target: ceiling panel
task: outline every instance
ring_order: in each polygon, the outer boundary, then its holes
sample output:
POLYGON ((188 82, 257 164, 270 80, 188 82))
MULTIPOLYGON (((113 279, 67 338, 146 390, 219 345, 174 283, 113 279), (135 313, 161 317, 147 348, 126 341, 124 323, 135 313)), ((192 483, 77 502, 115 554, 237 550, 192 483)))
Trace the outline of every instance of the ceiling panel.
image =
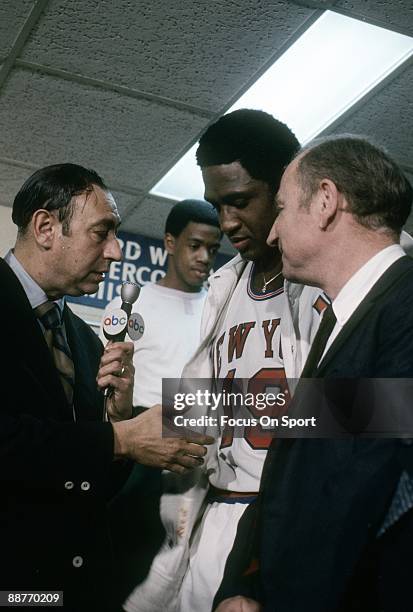
POLYGON ((374 138, 377 143, 385 146, 394 157, 401 163, 413 169, 413 147, 412 128, 413 106, 413 62, 397 76, 386 83, 374 96, 370 97, 353 112, 351 112, 325 133, 337 133, 347 132, 366 135, 374 138))
POLYGON ((155 232, 159 236, 163 236, 163 231, 168 214, 172 207, 173 203, 151 196, 147 196, 136 207, 132 207, 125 216, 122 221, 122 231, 126 231, 134 233, 139 233, 148 236, 154 236, 155 232))
POLYGON ((22 59, 113 82, 208 109, 220 109, 294 32, 312 14, 312 10, 283 1, 265 0, 222 1, 212 0, 183 0, 175 3, 158 0, 137 3, 129 0, 72 1, 52 0, 33 32, 22 54, 22 59))
POLYGON ((126 218, 128 210, 132 210, 138 207, 144 196, 144 194, 139 195, 141 196, 128 194, 121 191, 112 189, 111 192, 115 200, 120 214, 122 219, 122 230, 124 230, 123 224, 123 220, 126 218))
MULTIPOLYGON (((380 145, 385 146, 394 159, 403 166, 408 178, 413 186, 413 151, 412 128, 413 106, 413 63, 411 63, 395 77, 387 81, 384 86, 355 109, 351 111, 338 122, 324 133, 354 133, 368 136, 380 145)), ((406 223, 406 230, 413 235, 413 212, 406 223)))
POLYGON ((356 16, 363 17, 370 21, 376 21, 389 29, 400 30, 413 34, 413 7, 412 0, 399 0, 395 1, 383 0, 372 1, 360 0, 336 0, 334 3, 334 8, 341 9, 352 13, 356 16))
POLYGON ((27 178, 32 174, 34 170, 17 166, 0 161, 0 205, 11 206, 15 196, 27 178))
POLYGON ((18 69, 13 72, 2 92, 0 110, 0 146, 4 156, 27 162, 35 162, 38 166, 65 161, 69 161, 93 167, 104 176, 105 181, 115 186, 147 187, 159 173, 160 169, 200 131, 206 121, 187 112, 123 96, 115 92, 110 92, 44 75, 18 69))
POLYGON ((27 17, 34 3, 34 0, 12 0, 14 1, 2 2, 0 4, 0 56, 7 55, 11 49, 15 40, 27 17))

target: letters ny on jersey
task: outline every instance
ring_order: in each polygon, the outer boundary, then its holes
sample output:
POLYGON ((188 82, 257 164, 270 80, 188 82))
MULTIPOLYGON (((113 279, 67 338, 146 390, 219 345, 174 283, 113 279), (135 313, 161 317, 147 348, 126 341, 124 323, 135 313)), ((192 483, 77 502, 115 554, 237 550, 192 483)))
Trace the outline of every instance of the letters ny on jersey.
MULTIPOLYGON (((213 352, 214 364, 214 373, 217 385, 228 394, 240 393, 246 396, 262 399, 269 392, 274 396, 288 390, 283 363, 280 339, 280 331, 281 315, 285 298, 283 288, 263 295, 254 293, 251 286, 252 264, 248 264, 234 292, 222 326, 218 333, 213 352)), ((240 416, 246 424, 242 431, 230 426, 223 428, 220 449, 227 449, 226 456, 231 448, 233 459, 236 453, 234 438, 243 438, 243 444, 253 451, 267 449, 272 439, 271 433, 258 424, 247 425, 249 416, 252 424, 263 415, 278 416, 286 411, 288 404, 281 406, 276 403, 264 406, 259 402, 251 402, 251 405, 241 407, 234 398, 232 405, 225 404, 224 409, 229 419, 240 416)))

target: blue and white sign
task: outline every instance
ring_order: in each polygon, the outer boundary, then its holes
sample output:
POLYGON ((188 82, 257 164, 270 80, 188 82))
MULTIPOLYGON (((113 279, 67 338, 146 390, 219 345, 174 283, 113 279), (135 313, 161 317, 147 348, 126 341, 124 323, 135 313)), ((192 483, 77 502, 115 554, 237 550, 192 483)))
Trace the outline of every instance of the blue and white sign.
MULTIPOLYGON (((108 302, 119 295, 122 282, 128 281, 144 285, 149 282, 156 282, 166 274, 167 262, 167 252, 164 247, 163 240, 142 236, 138 234, 119 232, 118 237, 122 249, 123 257, 122 262, 112 262, 108 273, 100 285, 97 293, 92 295, 86 295, 79 297, 68 297, 66 301, 104 309, 108 302)), ((215 261, 215 270, 231 258, 226 255, 218 254, 215 261)))

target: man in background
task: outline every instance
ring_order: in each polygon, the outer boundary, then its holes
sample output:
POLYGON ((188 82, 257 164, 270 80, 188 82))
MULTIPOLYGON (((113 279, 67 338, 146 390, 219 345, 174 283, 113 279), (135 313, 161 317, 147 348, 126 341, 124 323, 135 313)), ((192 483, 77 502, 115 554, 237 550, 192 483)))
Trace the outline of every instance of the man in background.
MULTIPOLYGON (((411 379, 413 375, 413 264, 399 245, 400 232, 411 210, 413 190, 403 173, 384 151, 359 137, 345 135, 315 141, 303 150, 285 171, 277 197, 278 215, 268 240, 282 251, 283 273, 290 280, 323 288, 329 302, 303 371, 303 377, 335 379, 338 387, 344 378, 352 390, 357 398, 358 386, 363 381, 364 398, 376 410, 380 401, 385 415, 393 415, 394 421, 381 438, 274 440, 268 456, 268 467, 263 485, 260 527, 260 581, 254 595, 262 605, 242 597, 229 598, 218 606, 219 612, 254 612, 258 610, 333 612, 409 610, 411 606, 410 583, 413 536, 412 440, 394 438, 393 426, 397 425, 397 411, 401 406, 404 417, 411 412, 411 379), (396 385, 391 383, 390 378, 400 379, 396 385)), ((344 418, 355 409, 347 400, 338 404, 344 418)), ((296 400, 305 403, 307 395, 296 393, 296 400)))
MULTIPOLYGON (((94 609, 113 611, 120 603, 113 600, 110 582, 115 570, 107 527, 106 500, 120 487, 129 471, 129 459, 182 472, 198 464, 206 448, 186 440, 163 440, 160 434, 161 426, 159 409, 132 419, 133 364, 131 343, 113 343, 104 350, 94 332, 65 305, 64 296, 95 293, 111 262, 120 260, 121 252, 115 235, 120 219, 114 199, 97 173, 74 164, 59 164, 38 170, 24 184, 14 200, 12 217, 19 229, 15 246, 0 262, 0 274, 4 295, 1 305, 4 357, 2 367, 3 384, 0 411, 0 478, 3 495, 0 526, 3 563, 0 577, 1 589, 17 593, 31 591, 63 591, 65 610, 76 612, 94 609), (106 403, 108 419, 106 423, 102 390, 109 386, 113 391, 106 403)), ((19 604, 19 598, 11 594, 10 604, 19 604)), ((201 437, 196 442, 208 441, 201 437)))
MULTIPOLYGON (((199 344, 201 317, 206 295, 205 285, 220 245, 221 233, 217 214, 211 204, 201 200, 185 200, 173 206, 166 220, 164 242, 168 254, 166 275, 156 283, 148 283, 142 287, 138 301, 134 304, 132 312, 137 312, 143 317, 145 328, 143 336, 134 342, 133 360, 136 374, 133 397, 134 406, 141 411, 162 402, 162 378, 180 378, 184 366, 192 356, 199 344)), ((145 577, 149 569, 149 565, 160 546, 164 533, 159 517, 160 473, 136 465, 124 488, 112 502, 110 516, 114 538, 114 546, 121 565, 121 592, 124 597, 129 594, 132 588, 145 577)), ((108 304, 108 310, 120 307, 121 299, 117 297, 108 304)))

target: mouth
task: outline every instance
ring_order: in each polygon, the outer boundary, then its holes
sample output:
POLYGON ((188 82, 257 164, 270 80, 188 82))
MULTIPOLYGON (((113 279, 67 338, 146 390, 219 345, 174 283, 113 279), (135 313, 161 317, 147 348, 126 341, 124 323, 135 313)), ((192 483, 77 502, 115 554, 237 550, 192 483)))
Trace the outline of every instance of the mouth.
POLYGON ((203 279, 207 278, 208 274, 208 270, 204 269, 194 268, 191 270, 199 277, 203 279))
POLYGON ((241 252, 245 251, 249 246, 251 241, 250 238, 241 236, 234 236, 230 238, 231 242, 236 249, 241 252))
POLYGON ((103 281, 105 278, 105 274, 106 276, 107 271, 96 271, 92 273, 96 277, 99 282, 103 281))

